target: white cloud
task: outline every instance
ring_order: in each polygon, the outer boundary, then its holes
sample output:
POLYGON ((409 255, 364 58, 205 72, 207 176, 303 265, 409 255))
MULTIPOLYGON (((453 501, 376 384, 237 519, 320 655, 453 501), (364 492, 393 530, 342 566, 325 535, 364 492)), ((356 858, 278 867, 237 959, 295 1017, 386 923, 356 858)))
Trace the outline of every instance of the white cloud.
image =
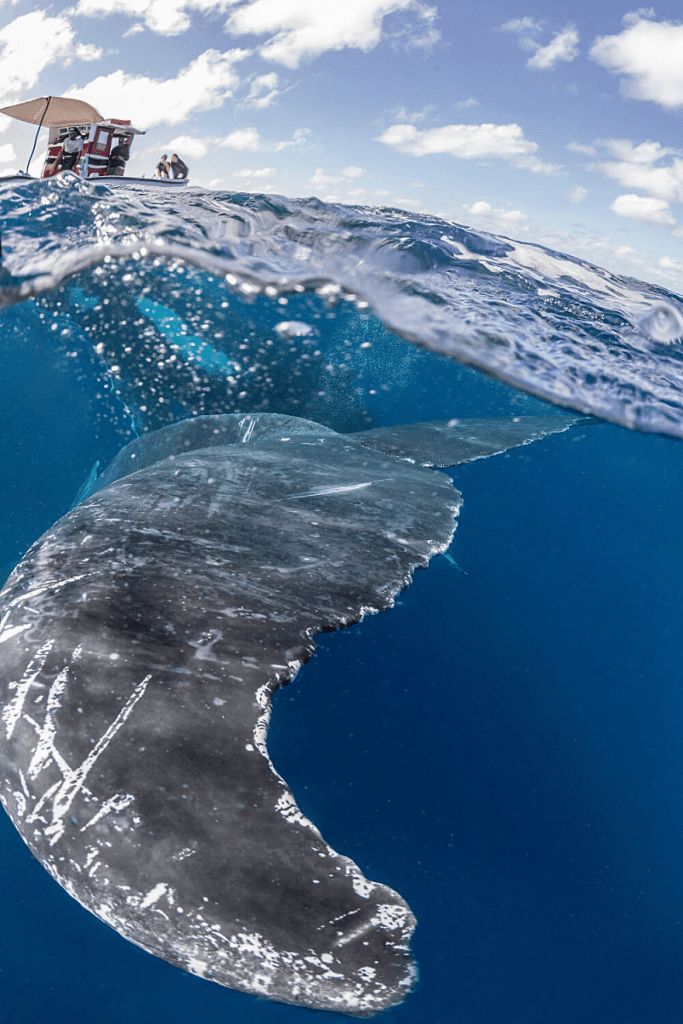
POLYGON ((196 110, 214 109, 221 106, 225 98, 230 97, 239 80, 233 65, 250 54, 248 50, 233 50, 223 53, 208 49, 185 68, 181 69, 175 78, 164 80, 153 79, 145 76, 128 74, 121 70, 95 79, 81 88, 71 87, 66 94, 83 99, 93 104, 106 116, 129 117, 140 127, 144 128, 163 123, 174 125, 182 123, 196 110))
POLYGON ((503 31, 518 34, 522 34, 530 32, 537 32, 541 30, 542 24, 527 16, 524 17, 510 20, 499 27, 499 31, 503 31))
POLYGON ((631 189, 640 189, 652 197, 667 203, 677 200, 683 201, 683 160, 679 151, 652 141, 636 144, 626 139, 603 139, 590 146, 571 142, 566 149, 595 157, 601 149, 616 159, 590 164, 589 168, 617 182, 620 186, 631 189))
POLYGON ((280 151, 287 148, 297 147, 305 144, 310 134, 309 129, 297 129, 291 139, 274 141, 263 140, 257 130, 251 127, 237 129, 224 138, 215 142, 222 147, 230 148, 240 151, 280 151))
POLYGON ((679 261, 667 256, 665 256, 658 261, 658 265, 666 272, 671 272, 683 278, 683 264, 679 261))
POLYGON ((528 231, 528 216, 518 210, 509 210, 493 207, 487 201, 481 200, 469 206, 463 203, 463 207, 472 218, 485 221, 488 227, 494 227, 500 230, 517 230, 528 231))
POLYGON ((409 9, 417 14, 412 25, 403 27, 393 33, 394 45, 399 40, 403 41, 407 49, 421 49, 426 52, 434 47, 441 40, 441 32, 435 27, 434 23, 439 16, 437 8, 416 2, 409 9))
POLYGON ((92 44, 78 44, 75 48, 75 54, 78 59, 87 62, 98 60, 102 57, 103 52, 102 48, 92 44))
POLYGON ((16 162, 17 157, 13 146, 10 142, 6 144, 0 145, 0 163, 4 164, 16 162))
POLYGON ((391 115, 398 121, 402 122, 415 124, 423 121, 432 113, 437 109, 434 105, 427 105, 419 111, 411 111, 404 107, 399 107, 395 108, 391 111, 391 115))
POLYGON ((668 203, 664 200, 651 197, 640 196, 632 193, 619 196, 615 199, 610 208, 616 214, 636 221, 668 226, 674 226, 676 222, 669 209, 668 203))
POLYGON ((243 168, 235 171, 229 176, 233 179, 237 179, 235 183, 229 187, 248 192, 262 192, 266 190, 272 192, 274 188, 273 178, 277 173, 277 169, 272 167, 262 167, 260 168, 243 168))
POLYGON ((527 67, 533 70, 545 70, 552 69, 559 61, 572 62, 578 55, 579 34, 574 26, 568 25, 554 35, 548 44, 541 46, 535 37, 542 29, 543 24, 527 16, 509 21, 500 26, 498 30, 513 33, 519 36, 518 42, 521 49, 534 52, 527 62, 527 67))
POLYGON ((479 101, 473 97, 469 97, 463 100, 457 101, 454 104, 455 108, 459 110, 466 109, 479 105, 479 101))
POLYGON ((622 21, 627 25, 635 24, 642 19, 654 19, 656 15, 655 9, 652 7, 648 8, 640 8, 634 12, 629 12, 623 16, 622 21))
POLYGON ((157 34, 174 35, 184 32, 191 27, 190 11, 198 11, 204 13, 227 10, 231 0, 80 0, 74 12, 79 15, 94 17, 112 14, 125 14, 143 19, 146 26, 157 34))
POLYGON ((231 133, 221 141, 220 145, 240 151, 259 151, 265 147, 257 130, 253 128, 244 128, 236 130, 231 133))
POLYGON ((683 162, 679 159, 664 167, 644 167, 638 164, 616 163, 604 163, 597 166, 606 176, 618 182, 620 186, 630 188, 638 188, 652 196, 669 202, 674 200, 683 198, 683 162))
POLYGON ((537 70, 551 70, 559 61, 572 62, 578 55, 579 34, 573 26, 567 26, 555 35, 548 45, 538 48, 534 54, 527 62, 527 67, 537 70))
POLYGON ((127 30, 123 33, 122 38, 130 37, 139 33, 145 31, 145 27, 143 23, 136 22, 127 30))
MULTIPOLYGON (((632 220, 676 228, 677 223, 669 208, 670 202, 683 201, 683 159, 678 151, 651 141, 644 142, 637 145, 626 139, 597 140, 596 145, 618 159, 589 165, 590 169, 601 173, 626 188, 639 190, 646 195, 629 192, 616 197, 610 208, 614 213, 632 220)), ((681 233, 681 227, 672 232, 677 235, 681 233)))
POLYGON ((211 143, 211 139, 200 139, 187 135, 182 135, 174 138, 166 144, 166 149, 171 153, 176 152, 182 156, 197 160, 202 159, 210 149, 211 143))
POLYGON ((268 167, 253 169, 245 168, 232 172, 232 177, 240 179, 249 179, 253 178, 262 179, 267 177, 271 177, 277 173, 276 168, 268 167))
POLYGON ((337 176, 332 176, 325 173, 323 168, 319 167, 309 179, 307 183, 315 187, 331 185, 331 184, 338 183, 341 179, 337 176))
POLYGON ((278 89, 279 80, 278 75, 274 72, 258 76, 251 81, 248 96, 243 100, 241 105, 251 107, 258 109, 262 109, 270 105, 277 96, 282 94, 282 91, 278 89))
MULTIPOLYGON (((307 183, 315 187, 332 185, 357 179, 365 173, 363 167, 352 166, 348 166, 338 174, 331 175, 326 173, 322 167, 317 168, 313 175, 309 179, 307 183)), ((365 193, 365 189, 355 191, 365 193)))
POLYGON ((628 140, 602 140, 600 144, 619 159, 596 164, 592 167, 618 183, 623 187, 640 189, 651 196, 664 201, 683 200, 683 159, 673 150, 649 141, 636 146, 628 140), (673 157, 667 164, 659 164, 665 157, 673 157))
POLYGON ((650 13, 642 11, 627 17, 625 29, 617 35, 599 37, 592 46, 589 54, 592 59, 614 73, 626 76, 621 83, 622 92, 630 98, 652 101, 672 110, 683 105, 683 25, 669 22, 655 22, 641 16, 650 13))
POLYGON ((26 98, 25 93, 34 87, 45 67, 60 59, 70 59, 73 55, 74 34, 68 19, 62 16, 50 17, 41 10, 21 16, 0 29, 0 103, 5 104, 17 98, 26 98))
POLYGON ((581 186, 575 186, 569 190, 567 194, 567 199, 570 204, 577 204, 583 201, 586 197, 588 193, 586 188, 581 186))
POLYGON ((668 155, 676 153, 674 149, 662 147, 659 143, 648 141, 635 146, 630 140, 611 139, 599 140, 599 144, 607 148, 609 152, 620 160, 638 164, 649 165, 668 155))
POLYGON ((317 0, 79 0, 75 10, 78 15, 93 17, 121 14, 141 19, 145 26, 156 33, 171 36, 186 32, 191 26, 191 13, 196 12, 204 14, 230 12, 226 27, 233 34, 271 35, 261 48, 264 58, 296 68, 302 59, 311 59, 326 51, 352 47, 367 51, 375 47, 384 36, 384 19, 391 14, 403 14, 402 25, 392 33, 392 39, 403 37, 409 46, 429 48, 441 37, 434 25, 438 15, 436 8, 419 0, 350 0, 324 5, 317 0))
POLYGON ((227 0, 234 8, 225 26, 232 34, 271 35, 260 51, 264 58, 295 69, 302 60, 314 58, 327 51, 354 48, 368 51, 374 48, 382 38, 385 18, 390 14, 407 13, 414 15, 412 22, 408 27, 413 45, 430 45, 439 37, 433 27, 437 10, 418 0, 346 0, 342 2, 326 3, 315 0, 227 0), (415 19, 426 27, 426 33, 415 32, 415 19))
POLYGON ((505 159, 515 166, 536 172, 551 173, 559 168, 540 161, 535 155, 539 145, 524 138, 523 130, 517 124, 499 125, 490 124, 474 125, 448 125, 438 128, 419 130, 409 124, 397 124, 388 128, 375 140, 390 146, 400 152, 415 156, 439 154, 448 154, 461 159, 505 159))
POLYGON ((295 130, 290 140, 282 140, 275 142, 268 143, 263 147, 268 150, 279 151, 288 148, 297 147, 305 145, 311 133, 309 129, 300 128, 295 130))

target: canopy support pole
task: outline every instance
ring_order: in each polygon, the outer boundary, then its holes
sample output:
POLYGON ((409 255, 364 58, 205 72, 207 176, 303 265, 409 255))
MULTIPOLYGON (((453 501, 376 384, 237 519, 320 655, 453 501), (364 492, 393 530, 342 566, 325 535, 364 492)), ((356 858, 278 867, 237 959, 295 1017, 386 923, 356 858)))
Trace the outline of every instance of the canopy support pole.
POLYGON ((28 174, 31 161, 33 157, 37 143, 39 131, 43 124, 43 122, 50 104, 51 96, 48 96, 44 111, 43 111, 34 140, 33 147, 27 163, 26 174, 28 174))

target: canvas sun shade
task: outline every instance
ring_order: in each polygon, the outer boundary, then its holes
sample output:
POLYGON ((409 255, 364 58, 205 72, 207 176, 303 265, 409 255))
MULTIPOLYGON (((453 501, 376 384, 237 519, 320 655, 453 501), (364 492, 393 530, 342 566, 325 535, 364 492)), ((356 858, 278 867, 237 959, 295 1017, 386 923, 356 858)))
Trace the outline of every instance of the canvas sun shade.
POLYGON ((14 105, 0 108, 0 112, 14 118, 34 125, 48 127, 56 127, 101 122, 103 118, 96 109, 89 104, 81 100, 63 97, 48 96, 27 101, 14 105))

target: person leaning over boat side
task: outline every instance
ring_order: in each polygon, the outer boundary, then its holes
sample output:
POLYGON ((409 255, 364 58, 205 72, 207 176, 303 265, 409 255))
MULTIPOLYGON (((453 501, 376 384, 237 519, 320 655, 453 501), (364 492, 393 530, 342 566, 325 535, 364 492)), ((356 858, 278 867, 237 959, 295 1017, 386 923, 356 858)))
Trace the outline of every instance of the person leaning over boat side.
POLYGON ((78 129, 73 127, 69 129, 68 135, 63 144, 62 151, 59 162, 59 170, 71 170, 75 167, 79 160, 83 149, 83 139, 78 129))
POLYGON ((163 154, 159 162, 156 167, 156 173, 159 178, 169 178, 169 174, 170 166, 168 162, 167 155, 163 154))
POLYGON ((111 151, 108 161, 105 173, 106 175, 123 176, 125 164, 129 157, 130 153, 130 145, 126 143, 124 139, 120 139, 117 145, 111 151))
POLYGON ((177 154, 173 154, 171 158, 171 169, 173 173, 173 178, 186 178, 188 174, 188 166, 179 158, 177 154))

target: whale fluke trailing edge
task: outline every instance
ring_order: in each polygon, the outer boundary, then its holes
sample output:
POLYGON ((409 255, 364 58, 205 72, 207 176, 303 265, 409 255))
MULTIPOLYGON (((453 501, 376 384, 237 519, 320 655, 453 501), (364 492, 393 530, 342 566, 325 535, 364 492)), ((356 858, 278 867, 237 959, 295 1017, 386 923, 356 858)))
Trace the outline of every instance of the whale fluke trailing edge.
POLYGON ((569 415, 415 424, 344 435, 293 416, 259 414, 197 417, 134 440, 91 485, 91 493, 32 546, 0 592, 0 767, 2 804, 33 853, 74 898, 128 939, 177 966, 227 986, 281 1001, 366 1017, 401 1001, 414 984, 415 970, 408 945, 416 920, 402 897, 383 884, 367 880, 352 860, 332 850, 302 812, 269 759, 266 740, 273 691, 292 679, 313 652, 315 634, 356 623, 367 613, 387 610, 413 574, 450 545, 461 500, 449 477, 424 467, 451 466, 498 453, 569 428, 580 420, 569 415))

